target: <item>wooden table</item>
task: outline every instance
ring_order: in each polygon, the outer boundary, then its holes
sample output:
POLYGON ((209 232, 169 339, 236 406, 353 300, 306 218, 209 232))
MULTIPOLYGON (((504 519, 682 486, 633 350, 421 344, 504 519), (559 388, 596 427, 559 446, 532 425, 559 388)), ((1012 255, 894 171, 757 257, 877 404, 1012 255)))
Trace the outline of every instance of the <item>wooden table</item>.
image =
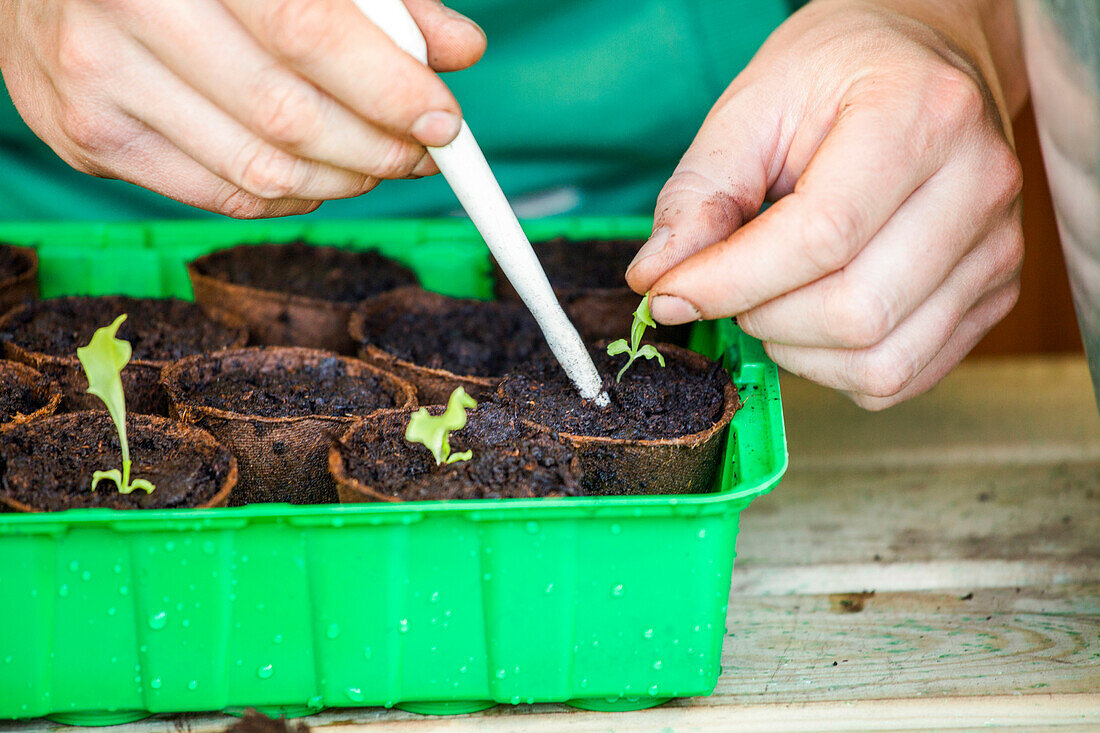
MULTIPOLYGON (((782 382, 792 465, 782 485, 743 514, 721 677, 713 697, 676 700, 660 708, 632 713, 588 713, 557 705, 502 706, 478 715, 436 719, 387 710, 330 710, 306 720, 311 727, 337 733, 447 731, 770 731, 974 729, 1100 730, 1100 422, 1083 358, 1061 357, 971 362, 959 368, 930 395, 879 414, 864 413, 837 395, 789 376, 782 382)), ((223 730, 231 720, 221 715, 161 716, 110 730, 128 733, 223 730)), ((2 731, 41 731, 62 727, 43 721, 0 724, 2 731)))

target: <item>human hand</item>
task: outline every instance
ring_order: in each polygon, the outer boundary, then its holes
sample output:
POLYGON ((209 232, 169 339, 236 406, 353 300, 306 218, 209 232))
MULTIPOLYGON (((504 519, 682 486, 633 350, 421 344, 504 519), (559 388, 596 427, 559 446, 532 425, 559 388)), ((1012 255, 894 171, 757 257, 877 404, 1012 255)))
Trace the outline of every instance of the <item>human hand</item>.
POLYGON ((485 50, 485 35, 475 24, 433 0, 404 0, 427 40, 430 69, 402 51, 348 0, 41 0, 34 2, 0 0, 0 70, 17 109, 35 133, 76 170, 103 177, 121 178, 190 205, 242 218, 279 216, 312 212, 323 200, 356 196, 371 190, 380 179, 423 176, 438 172, 424 146, 442 146, 457 136, 461 122, 459 105, 434 71, 458 70, 474 64, 485 50))
POLYGON ((780 27, 718 101, 656 202, 654 234, 627 271, 627 281, 637 292, 651 291, 652 316, 666 324, 733 316, 747 333, 763 340, 768 354, 787 370, 845 392, 865 409, 881 409, 925 391, 941 379, 1016 302, 1023 251, 1020 212, 1021 171, 1011 143, 1010 112, 1022 104, 1027 89, 1012 61, 1015 36, 1011 2, 977 12, 977 2, 816 0, 780 27), (999 45, 986 41, 990 28, 995 28, 999 45), (776 203, 756 217, 765 199, 776 203))

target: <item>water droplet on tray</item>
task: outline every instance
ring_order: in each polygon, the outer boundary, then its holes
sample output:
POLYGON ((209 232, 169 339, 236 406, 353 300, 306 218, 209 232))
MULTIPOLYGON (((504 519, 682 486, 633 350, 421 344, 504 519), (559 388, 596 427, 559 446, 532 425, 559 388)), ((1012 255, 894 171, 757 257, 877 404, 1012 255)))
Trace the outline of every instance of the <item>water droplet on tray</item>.
POLYGON ((328 627, 326 631, 326 636, 330 639, 336 639, 340 634, 340 629, 338 623, 331 623, 328 627))
POLYGON ((654 670, 658 670, 662 669, 664 663, 660 660, 656 660, 652 665, 654 670))
POLYGON ((659 692, 659 686, 655 684, 648 688, 648 694, 651 696, 657 696, 659 692))
POLYGON ((157 677, 150 680, 150 686, 154 689, 160 689, 163 684, 161 678, 157 677))
POLYGON ((58 594, 63 597, 68 595, 69 591, 69 587, 65 584, 62 584, 58 590, 58 594))
POLYGON ((624 588, 623 584, 615 584, 611 589, 611 595, 614 597, 622 597, 624 593, 624 588))
POLYGON ((409 628, 409 624, 408 619, 401 619, 399 623, 399 631, 406 634, 409 628))
POLYGON ((149 617, 148 624, 153 630, 159 630, 165 628, 167 621, 167 615, 165 611, 160 611, 153 614, 149 617))
POLYGON ((539 532, 539 524, 535 521, 528 521, 525 525, 526 531, 531 534, 535 534, 539 532))
POLYGON ((365 698, 361 688, 354 687, 350 687, 345 690, 347 697, 354 702, 362 702, 365 698))
POLYGON ((268 664, 260 667, 257 671, 257 675, 262 679, 268 679, 272 677, 273 673, 273 664, 268 664))
POLYGON ((188 684, 188 689, 192 691, 196 690, 198 686, 198 681, 196 680, 191 680, 188 684))

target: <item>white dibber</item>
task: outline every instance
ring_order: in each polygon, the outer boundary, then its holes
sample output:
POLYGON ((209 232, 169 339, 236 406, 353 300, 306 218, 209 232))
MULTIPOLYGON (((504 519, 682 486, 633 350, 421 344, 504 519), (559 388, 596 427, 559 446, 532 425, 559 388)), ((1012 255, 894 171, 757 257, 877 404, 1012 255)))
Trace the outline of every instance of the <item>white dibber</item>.
MULTIPOLYGON (((598 373, 578 333, 562 309, 529 242, 469 128, 463 120, 458 136, 447 146, 427 149, 485 241, 500 267, 538 323, 551 350, 583 398, 594 400, 599 407, 610 404, 598 373)), ((402 49, 427 65, 426 41, 401 0, 355 0, 357 6, 402 49)))

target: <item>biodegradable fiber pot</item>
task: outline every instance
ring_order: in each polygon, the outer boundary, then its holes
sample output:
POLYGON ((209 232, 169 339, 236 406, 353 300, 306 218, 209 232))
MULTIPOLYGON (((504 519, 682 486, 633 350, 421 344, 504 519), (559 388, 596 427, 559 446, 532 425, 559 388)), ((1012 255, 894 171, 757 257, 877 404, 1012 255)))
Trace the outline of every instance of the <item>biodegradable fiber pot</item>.
POLYGON ((368 300, 352 316, 350 329, 353 337, 362 344, 358 354, 361 359, 400 376, 417 387, 420 404, 445 404, 455 388, 462 386, 473 398, 489 397, 505 373, 533 358, 550 352, 532 315, 521 304, 449 298, 414 286, 381 294, 368 300))
POLYGON ((37 298, 39 292, 37 279, 38 267, 38 257, 35 249, 5 244, 0 244, 0 315, 26 300, 37 298))
POLYGON ((119 329, 118 337, 131 342, 133 357, 121 373, 127 409, 130 413, 167 415, 167 399, 159 383, 161 369, 170 362, 188 355, 245 344, 248 330, 228 316, 219 313, 216 320, 195 304, 173 299, 143 299, 120 296, 54 298, 25 304, 14 309, 0 319, 0 348, 6 358, 29 365, 59 384, 62 394, 61 411, 97 410, 106 409, 101 399, 87 393, 87 379, 75 351, 89 342, 96 329, 110 324, 123 312, 129 316, 119 329))
POLYGON ((618 384, 613 379, 626 360, 626 355, 607 356, 602 346, 592 354, 611 397, 611 407, 601 409, 581 399, 555 362, 539 360, 508 376, 497 390, 498 399, 513 406, 543 432, 555 432, 572 443, 580 457, 585 494, 684 494, 710 491, 728 427, 741 402, 734 384, 718 364, 697 353, 668 344, 656 344, 668 365, 662 369, 655 360, 637 359, 618 384))
POLYGON ((156 416, 132 415, 127 416, 128 441, 132 463, 131 478, 145 478, 157 486, 150 494, 140 489, 121 495, 111 481, 101 481, 95 492, 90 490, 93 471, 120 468, 121 454, 117 431, 106 410, 53 415, 0 431, 0 503, 18 512, 58 511, 63 509, 101 507, 120 509, 196 508, 224 506, 237 478, 237 465, 231 453, 206 432, 186 424, 156 416))
POLYGON ((0 429, 11 427, 35 419, 52 415, 56 410, 61 400, 61 392, 56 383, 46 378, 37 371, 23 364, 7 360, 0 360, 0 429))
MULTIPOLYGON (((471 450, 473 454, 469 460, 436 466, 432 453, 421 444, 406 442, 404 435, 412 410, 367 417, 349 427, 329 451, 329 469, 336 482, 340 500, 344 503, 468 499, 545 498, 578 495, 580 465, 572 446, 521 421, 511 408, 487 402, 468 413, 468 424, 449 436, 452 452, 471 450)), ((426 408, 437 416, 445 409, 439 405, 426 408)))
POLYGON ((249 326, 252 344, 310 347, 345 354, 354 354, 355 345, 348 333, 348 319, 356 305, 370 296, 401 286, 417 283, 416 275, 408 268, 373 251, 356 252, 296 242, 284 244, 242 245, 208 254, 187 265, 197 303, 228 310, 249 326))
POLYGON ((240 465, 241 479, 230 500, 231 506, 271 501, 304 504, 337 502, 336 489, 326 468, 329 443, 356 418, 380 411, 416 406, 415 389, 405 381, 365 363, 323 351, 292 347, 245 348, 189 357, 167 367, 161 378, 170 400, 172 415, 209 431, 232 450, 240 465))

